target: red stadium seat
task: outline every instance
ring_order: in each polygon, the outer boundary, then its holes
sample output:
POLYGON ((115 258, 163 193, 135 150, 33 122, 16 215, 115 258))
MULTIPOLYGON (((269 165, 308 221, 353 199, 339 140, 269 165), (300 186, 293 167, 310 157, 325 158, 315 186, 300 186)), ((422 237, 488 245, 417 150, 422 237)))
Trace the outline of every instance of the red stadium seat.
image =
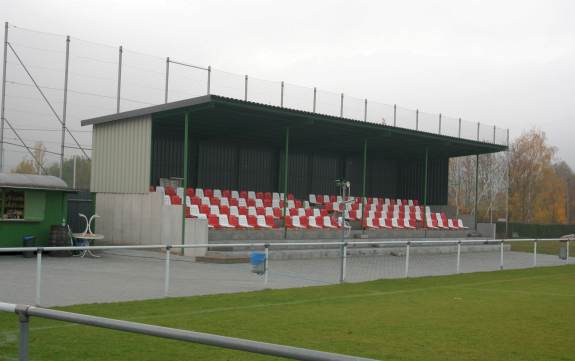
POLYGON ((238 199, 234 198, 229 198, 229 205, 232 206, 236 206, 237 208, 238 204, 238 199))
POLYGON ((247 202, 248 207, 254 207, 256 206, 256 202, 255 199, 249 198, 248 197, 247 202))
POLYGON ((242 215, 246 216, 248 215, 248 211, 247 207, 238 207, 239 214, 242 215))
POLYGON ((264 199, 264 195, 263 192, 256 192, 255 197, 256 195, 256 199, 264 199))
POLYGON ((274 220, 274 217, 272 216, 267 215, 265 216, 266 224, 272 228, 277 228, 277 226, 274 220))
POLYGON ((258 227, 257 222, 257 217, 253 215, 248 215, 247 218, 248 224, 253 227, 257 228, 258 227))
POLYGON ((222 198, 231 198, 231 194, 230 190, 226 189, 224 190, 222 190, 222 198))
POLYGON ((230 210, 229 206, 225 205, 221 205, 219 206, 220 214, 224 214, 228 215, 230 214, 230 210))
POLYGON ((265 215, 265 208, 263 207, 256 207, 256 214, 259 215, 265 215))
POLYGON ((229 215, 228 217, 228 221, 230 225, 231 225, 235 228, 239 228, 239 222, 238 217, 233 215, 229 215))
POLYGON ((187 188, 186 191, 186 195, 190 197, 191 198, 195 196, 195 192, 194 188, 187 188))
POLYGON ((181 198, 176 195, 172 195, 170 196, 171 204, 174 205, 181 205, 182 203, 182 202, 181 198))
POLYGON ((282 214, 282 210, 279 208, 273 208, 273 213, 275 218, 281 218, 282 214))
POLYGON ((204 196, 209 197, 213 197, 213 190, 209 188, 206 188, 202 191, 204 192, 204 196))
POLYGON ((272 198, 272 193, 270 192, 265 192, 264 195, 264 199, 267 200, 269 199, 270 201, 272 198))
POLYGON ((247 191, 240 191, 239 196, 241 198, 247 199, 248 197, 248 195, 247 191))
POLYGON ((208 218, 208 225, 209 227, 218 229, 220 228, 219 223, 219 219, 217 215, 209 215, 208 218))

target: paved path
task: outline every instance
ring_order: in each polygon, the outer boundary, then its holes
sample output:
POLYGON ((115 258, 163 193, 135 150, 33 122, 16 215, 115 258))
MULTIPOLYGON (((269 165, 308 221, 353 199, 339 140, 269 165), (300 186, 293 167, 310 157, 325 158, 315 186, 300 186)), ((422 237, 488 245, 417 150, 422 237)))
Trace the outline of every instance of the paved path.
MULTIPOLYGON (((148 251, 121 251, 115 250, 104 253, 102 258, 43 257, 41 306, 49 306, 148 299, 163 297, 165 264, 162 253, 148 251)), ((264 278, 251 272, 250 264, 204 264, 191 262, 187 257, 172 256, 169 296, 186 296, 258 290, 266 288, 285 288, 338 283, 340 264, 339 258, 298 260, 272 260, 270 264, 269 283, 264 285, 264 278)), ((35 291, 36 258, 26 259, 19 256, 2 255, 0 259, 0 300, 4 302, 35 304, 35 291)), ((349 256, 347 266, 347 282, 357 282, 385 278, 403 277, 405 269, 405 256, 349 256)), ((456 254, 419 254, 413 253, 410 258, 409 276, 446 275, 456 273, 456 254)), ((461 272, 494 271, 499 269, 499 252, 461 253, 461 272)), ((528 253, 504 251, 504 269, 532 267, 534 257, 528 253)), ((538 266, 548 266, 566 264, 556 256, 539 254, 537 258, 538 266)), ((575 264, 575 259, 571 258, 568 263, 575 264)))

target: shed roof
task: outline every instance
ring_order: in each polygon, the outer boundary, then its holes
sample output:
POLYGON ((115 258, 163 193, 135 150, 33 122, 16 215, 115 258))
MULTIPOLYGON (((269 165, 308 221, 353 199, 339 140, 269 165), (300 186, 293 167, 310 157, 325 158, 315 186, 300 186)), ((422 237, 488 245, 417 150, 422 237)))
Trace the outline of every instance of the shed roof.
POLYGON ((57 191, 73 191, 64 181, 59 178, 54 176, 22 174, 4 173, 0 173, 0 188, 36 189, 40 190, 57 191))
POLYGON ((430 155, 453 157, 497 152, 507 150, 506 146, 488 142, 479 141, 369 122, 251 102, 214 95, 207 95, 199 97, 83 120, 82 125, 97 125, 150 115, 165 129, 173 128, 179 134, 184 113, 189 112, 193 113, 193 120, 190 125, 192 133, 209 137, 227 134, 239 139, 253 139, 258 141, 281 145, 284 139, 283 134, 286 127, 299 130, 289 138, 296 144, 309 145, 315 148, 336 148, 343 151, 352 151, 360 148, 364 140, 369 140, 370 148, 397 158, 410 158, 421 157, 425 148, 429 149, 430 155))

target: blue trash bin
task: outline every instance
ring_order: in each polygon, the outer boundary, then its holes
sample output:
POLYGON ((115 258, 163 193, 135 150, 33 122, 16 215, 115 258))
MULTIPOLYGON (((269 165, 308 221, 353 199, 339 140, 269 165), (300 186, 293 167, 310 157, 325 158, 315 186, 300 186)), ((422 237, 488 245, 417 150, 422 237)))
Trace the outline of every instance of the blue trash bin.
MULTIPOLYGON (((23 247, 35 247, 36 239, 36 237, 31 235, 26 235, 22 237, 23 247)), ((30 258, 34 257, 34 251, 24 251, 22 254, 24 258, 30 258)))
POLYGON ((250 263, 252 267, 252 272, 258 274, 264 274, 265 272, 265 265, 266 257, 265 253, 261 252, 251 252, 250 255, 250 263))

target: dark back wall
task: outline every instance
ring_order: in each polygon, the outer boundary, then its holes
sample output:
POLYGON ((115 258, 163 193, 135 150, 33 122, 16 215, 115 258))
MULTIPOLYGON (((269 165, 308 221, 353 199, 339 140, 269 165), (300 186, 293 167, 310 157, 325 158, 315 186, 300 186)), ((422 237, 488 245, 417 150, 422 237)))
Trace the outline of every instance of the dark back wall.
MULTIPOLYGON (((222 139, 205 139, 190 137, 189 172, 189 186, 194 187, 265 191, 283 191, 283 183, 284 159, 283 150, 273 146, 251 142, 232 142, 222 139)), ((337 154, 290 146, 288 166, 288 193, 294 193, 298 198, 306 199, 310 193, 321 194, 337 194, 335 179, 344 178, 350 181, 352 195, 362 195, 362 185, 363 161, 361 153, 353 154, 337 154)), ((370 153, 368 148, 368 155, 366 181, 366 195, 374 196, 423 200, 424 160, 401 160, 385 159, 377 154, 370 153)), ((183 144, 181 133, 165 131, 156 129, 152 138, 151 185, 158 184, 161 177, 183 177, 183 144)), ((448 158, 428 160, 428 204, 447 204, 448 170, 448 158)))

